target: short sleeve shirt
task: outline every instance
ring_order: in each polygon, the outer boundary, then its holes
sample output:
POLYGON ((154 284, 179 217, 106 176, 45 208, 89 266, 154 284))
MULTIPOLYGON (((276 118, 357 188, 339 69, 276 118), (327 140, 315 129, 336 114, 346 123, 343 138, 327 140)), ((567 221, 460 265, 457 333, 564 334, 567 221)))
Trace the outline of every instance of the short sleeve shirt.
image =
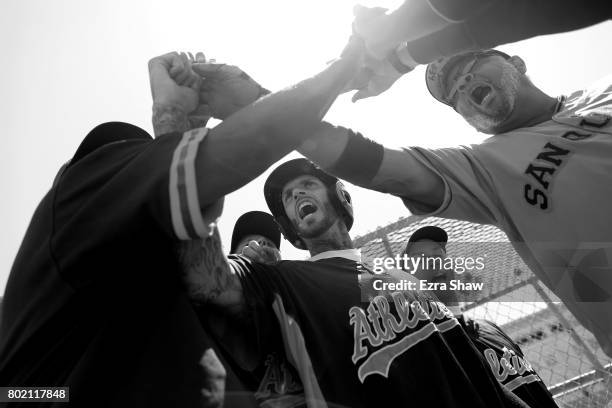
POLYGON ((507 406, 508 400, 482 357, 452 314, 445 306, 429 294, 415 290, 389 291, 374 284, 374 280, 396 283, 403 280, 392 274, 373 274, 360 262, 342 251, 332 251, 320 255, 311 261, 282 261, 274 265, 263 265, 244 261, 237 271, 242 281, 245 299, 250 308, 259 310, 258 322, 274 316, 278 323, 288 360, 298 371, 308 405, 317 407, 334 406, 366 407, 393 406, 402 401, 429 407, 480 407, 507 406))
MULTIPOLYGON (((561 109, 549 120, 536 125, 493 136, 480 144, 457 148, 435 149, 411 148, 404 151, 438 174, 444 182, 445 194, 443 204, 429 215, 495 225, 505 231, 519 253, 534 272, 565 304, 587 328, 595 334, 603 348, 612 356, 612 321, 609 317, 612 310, 612 214, 609 207, 612 196, 612 119, 612 76, 603 80, 590 89, 576 92, 567 97, 561 109)), ((413 213, 425 214, 417 204, 404 196, 404 202, 413 213)))

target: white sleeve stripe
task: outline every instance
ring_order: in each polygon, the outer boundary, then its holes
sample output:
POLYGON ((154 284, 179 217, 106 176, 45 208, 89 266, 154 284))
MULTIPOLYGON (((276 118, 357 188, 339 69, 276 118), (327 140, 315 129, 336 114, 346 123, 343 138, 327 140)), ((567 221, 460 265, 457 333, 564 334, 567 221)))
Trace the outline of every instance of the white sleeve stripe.
POLYGON ((457 326, 459 326, 459 323, 457 319, 453 318, 452 319, 445 321, 441 323, 435 323, 437 328, 440 332, 444 332, 449 330, 457 326))
POLYGON ((170 169, 169 185, 170 207, 171 218, 174 231, 177 237, 182 240, 186 240, 190 239, 184 224, 181 209, 178 185, 178 169, 181 153, 189 138, 189 133, 187 132, 183 134, 183 135, 181 140, 174 151, 170 169))
POLYGON ((181 164, 184 168, 186 193, 186 201, 193 229, 200 238, 204 238, 210 235, 212 229, 205 222, 202 216, 202 210, 199 202, 196 178, 195 160, 200 142, 204 139, 207 134, 208 129, 204 128, 200 128, 191 131, 193 135, 188 142, 188 149, 187 154, 181 164))
POLYGON ((508 390, 513 391, 517 388, 519 387, 533 382, 540 381, 539 377, 533 374, 522 377, 518 377, 507 383, 505 385, 508 390))

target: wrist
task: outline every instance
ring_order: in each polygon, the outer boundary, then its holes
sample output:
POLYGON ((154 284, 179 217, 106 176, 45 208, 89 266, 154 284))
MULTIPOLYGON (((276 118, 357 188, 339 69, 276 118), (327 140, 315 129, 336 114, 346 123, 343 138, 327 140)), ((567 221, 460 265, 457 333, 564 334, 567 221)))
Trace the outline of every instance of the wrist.
POLYGON ((387 59, 395 69, 400 73, 404 74, 409 72, 413 70, 418 64, 412 57, 409 52, 406 43, 401 43, 398 47, 394 49, 387 55, 387 59))
POLYGON ((187 113, 185 111, 183 106, 175 103, 167 103, 156 101, 153 105, 152 121, 154 130, 154 134, 156 137, 167 133, 177 132, 181 133, 190 129, 190 126, 187 113))

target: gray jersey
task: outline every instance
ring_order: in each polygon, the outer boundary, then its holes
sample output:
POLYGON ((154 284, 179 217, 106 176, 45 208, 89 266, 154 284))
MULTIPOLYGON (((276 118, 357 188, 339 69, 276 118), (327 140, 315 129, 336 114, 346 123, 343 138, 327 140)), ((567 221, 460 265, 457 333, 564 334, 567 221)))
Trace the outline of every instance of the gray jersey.
MULTIPOLYGON (((568 97, 559 111, 549 120, 532 127, 519 129, 492 137, 480 144, 457 148, 435 149, 412 148, 405 151, 441 176, 446 187, 443 204, 429 215, 495 225, 504 230, 521 256, 534 272, 596 337, 606 353, 612 357, 612 216, 611 206, 612 194, 612 75, 590 89, 576 92, 568 97)), ((423 214, 418 203, 405 198, 404 202, 413 213, 423 214)))

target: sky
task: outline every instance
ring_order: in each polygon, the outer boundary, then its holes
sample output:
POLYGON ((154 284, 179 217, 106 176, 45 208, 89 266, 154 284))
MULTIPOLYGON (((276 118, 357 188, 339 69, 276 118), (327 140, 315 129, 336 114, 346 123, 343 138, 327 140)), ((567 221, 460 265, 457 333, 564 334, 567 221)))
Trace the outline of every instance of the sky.
MULTIPOLYGON (((202 51, 210 58, 239 66, 268 89, 278 90, 315 74, 341 51, 349 35, 354 0, 193 1, 45 0, 2 0, 0 7, 0 47, 3 62, 0 66, 0 116, 5 159, 0 162, 0 215, 2 230, 0 237, 0 293, 3 293, 11 266, 34 210, 48 190, 59 167, 72 156, 87 132, 101 122, 124 121, 140 126, 151 133, 151 100, 147 64, 150 58, 171 51, 202 51)), ((389 91, 381 96, 352 104, 348 95, 341 96, 325 118, 330 122, 352 128, 388 146, 412 146, 438 147, 477 143, 486 137, 472 130, 454 111, 430 98, 424 84, 424 71, 422 66, 404 77, 389 91)), ((532 81, 548 94, 554 96, 585 87, 612 71, 612 55, 609 51, 612 21, 578 31, 537 38, 500 47, 505 52, 522 56, 532 81)), ((353 197, 356 218, 352 231, 353 237, 365 234, 409 214, 398 199, 347 185, 353 197)), ((267 210, 261 189, 268 171, 245 187, 227 197, 224 213, 219 224, 224 243, 228 248, 234 222, 242 213, 252 210, 267 210)), ((293 248, 284 240, 281 249, 285 259, 304 259, 308 254, 293 248)), ((368 0, 360 4, 393 8, 401 3, 396 1, 368 0)))

